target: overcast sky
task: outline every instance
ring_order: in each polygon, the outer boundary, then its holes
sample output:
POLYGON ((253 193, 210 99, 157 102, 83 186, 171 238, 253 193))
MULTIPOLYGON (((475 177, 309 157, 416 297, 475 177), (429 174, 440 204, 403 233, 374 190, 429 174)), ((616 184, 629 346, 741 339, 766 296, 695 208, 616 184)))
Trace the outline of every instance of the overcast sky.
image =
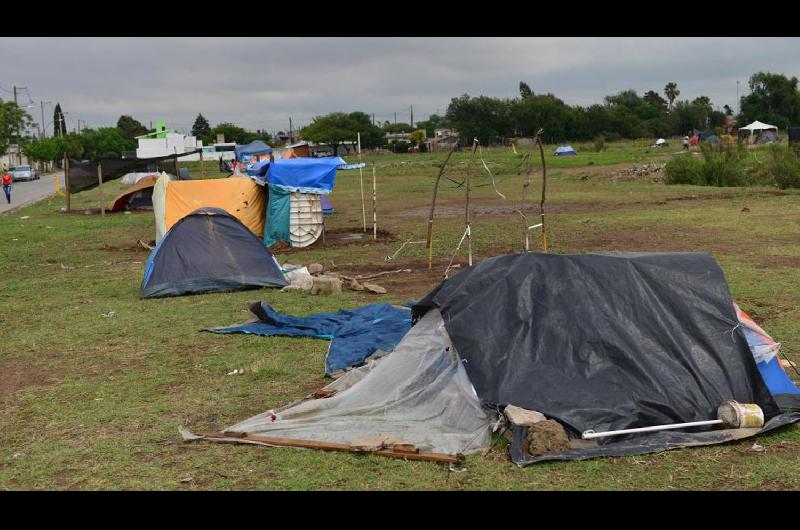
MULTIPOLYGON (((119 116, 128 113, 146 125, 162 117, 169 127, 188 130, 199 112, 213 124, 228 120, 249 129, 287 130, 290 115, 295 127, 307 124, 314 116, 336 111, 363 111, 383 120, 408 122, 411 104, 416 122, 433 113, 444 113, 451 98, 461 94, 517 97, 519 80, 525 80, 536 93, 551 92, 570 104, 586 105, 601 102, 604 96, 632 87, 640 93, 653 88, 661 93, 666 82, 677 82, 683 100, 706 94, 717 108, 727 103, 736 109, 737 79, 744 94, 750 74, 763 70, 799 76, 800 38, 316 38, 0 38, 0 99, 11 99, 13 85, 28 87, 18 97, 20 104, 34 102, 36 107, 27 110, 40 122, 40 101, 60 102, 71 130, 80 119, 92 126, 114 125, 119 116)), ((52 106, 45 106, 45 119, 51 132, 52 106)))

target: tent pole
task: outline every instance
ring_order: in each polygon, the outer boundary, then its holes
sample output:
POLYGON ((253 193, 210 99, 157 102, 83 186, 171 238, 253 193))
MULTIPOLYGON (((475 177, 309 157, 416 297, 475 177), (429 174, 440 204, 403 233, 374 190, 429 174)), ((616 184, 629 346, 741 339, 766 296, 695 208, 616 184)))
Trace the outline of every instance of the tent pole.
POLYGON ((540 129, 537 134, 537 141, 539 148, 542 164, 543 179, 542 182, 542 191, 540 203, 540 219, 542 231, 542 244, 544 252, 548 253, 548 245, 545 218, 544 207, 546 195, 546 165, 544 152, 541 140, 542 129, 540 129))
MULTIPOLYGON (((365 203, 363 181, 363 169, 359 166, 361 199, 362 207, 363 232, 366 232, 366 222, 365 203)), ((363 163, 362 162, 361 145, 360 138, 360 132, 357 133, 358 142, 358 146, 359 164, 363 163)))
POLYGON ((470 181, 471 169, 475 153, 476 153, 479 142, 477 138, 474 138, 471 156, 467 168, 465 183, 465 194, 466 198, 465 205, 465 224, 467 241, 468 257, 468 265, 472 266, 473 262, 472 255, 472 248, 470 222, 470 181))
POLYGON ((377 238, 377 221, 376 204, 377 200, 376 193, 376 169, 374 161, 373 164, 373 199, 373 239, 376 240, 377 238))
POLYGON ((103 189, 102 166, 102 161, 98 161, 98 179, 100 202, 101 216, 104 217, 105 213, 104 194, 103 189))
POLYGON ((69 173, 69 158, 65 150, 64 157, 64 173, 66 193, 66 211, 67 213, 71 212, 71 195, 69 173))

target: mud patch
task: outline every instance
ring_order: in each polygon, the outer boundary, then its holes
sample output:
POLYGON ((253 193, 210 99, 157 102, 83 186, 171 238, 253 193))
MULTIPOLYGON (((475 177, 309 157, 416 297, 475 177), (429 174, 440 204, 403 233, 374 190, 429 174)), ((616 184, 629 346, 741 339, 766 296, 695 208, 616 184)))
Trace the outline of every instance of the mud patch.
MULTIPOLYGON (((545 214, 566 213, 586 213, 619 209, 620 205, 615 203, 545 203, 545 214)), ((473 219, 484 217, 509 217, 514 216, 521 219, 517 210, 521 210, 519 204, 478 205, 471 206, 470 213, 473 219)), ((433 219, 465 217, 465 208, 463 202, 451 201, 456 203, 444 203, 437 206, 433 219)), ((394 213, 394 217, 407 218, 427 218, 430 212, 430 206, 407 209, 394 213)), ((531 201, 522 210, 528 218, 539 215, 539 206, 531 201)))
POLYGON ((377 239, 373 239, 373 232, 371 226, 365 233, 362 227, 351 227, 347 228, 326 229, 324 233, 324 239, 321 237, 311 245, 302 248, 290 247, 287 243, 280 241, 271 247, 270 250, 273 254, 292 254, 309 250, 318 250, 330 247, 341 246, 360 246, 364 247, 376 244, 381 244, 395 241, 395 235, 391 232, 387 230, 378 228, 377 233, 377 239))
POLYGON ((782 268, 791 268, 800 269, 800 256, 770 255, 765 256, 761 256, 755 265, 758 268, 765 268, 769 269, 782 268))
POLYGON ((0 411, 4 408, 14 393, 28 387, 45 385, 57 382, 61 374, 61 370, 43 369, 35 366, 29 358, 13 358, 0 362, 0 411))

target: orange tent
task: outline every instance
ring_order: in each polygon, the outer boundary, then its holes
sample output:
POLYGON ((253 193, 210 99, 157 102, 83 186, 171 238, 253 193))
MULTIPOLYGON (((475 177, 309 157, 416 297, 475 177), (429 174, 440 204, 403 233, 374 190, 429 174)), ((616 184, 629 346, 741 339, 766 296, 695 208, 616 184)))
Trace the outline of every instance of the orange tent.
POLYGON ((114 212, 122 211, 136 193, 145 190, 149 188, 153 188, 158 179, 158 175, 151 175, 141 179, 112 201, 107 208, 109 211, 114 212))
POLYGON ((179 180, 169 180, 168 176, 162 175, 163 183, 155 187, 153 197, 154 212, 156 217, 157 232, 156 236, 157 242, 178 221, 199 208, 208 207, 223 209, 239 220, 258 237, 263 237, 266 206, 266 195, 264 188, 248 177, 234 177, 217 179, 179 180))

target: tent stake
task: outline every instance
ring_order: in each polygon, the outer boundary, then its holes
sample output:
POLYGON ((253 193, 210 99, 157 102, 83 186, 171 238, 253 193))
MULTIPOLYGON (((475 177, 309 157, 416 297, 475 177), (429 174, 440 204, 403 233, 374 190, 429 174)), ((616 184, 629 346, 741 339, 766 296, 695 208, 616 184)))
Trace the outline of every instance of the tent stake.
POLYGON ((455 149, 455 144, 451 149, 441 165, 434 184, 433 198, 432 199, 431 207, 428 219, 427 234, 427 239, 426 243, 428 254, 428 269, 432 270, 432 233, 434 217, 434 213, 438 189, 440 180, 443 175, 449 160, 455 149))

